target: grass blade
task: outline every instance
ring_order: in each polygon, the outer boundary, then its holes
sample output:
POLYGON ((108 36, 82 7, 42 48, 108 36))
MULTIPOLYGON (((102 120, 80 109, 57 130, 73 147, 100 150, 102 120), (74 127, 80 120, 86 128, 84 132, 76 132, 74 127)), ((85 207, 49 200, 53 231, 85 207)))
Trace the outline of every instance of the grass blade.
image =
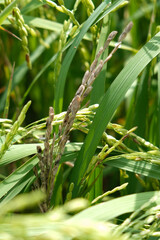
POLYGON ((9 80, 7 94, 5 107, 3 115, 4 118, 7 118, 8 116, 9 109, 10 103, 10 99, 11 89, 13 76, 15 64, 14 62, 12 69, 11 75, 9 80))
POLYGON ((138 135, 144 138, 147 138, 146 133, 147 121, 146 121, 149 108, 149 104, 148 89, 149 89, 148 82, 150 70, 150 66, 148 65, 145 70, 140 80, 140 84, 139 84, 136 98, 136 102, 134 116, 134 121, 132 126, 136 126, 138 127, 136 131, 134 132, 138 135))
POLYGON ((28 13, 29 12, 34 10, 43 5, 43 3, 38 0, 33 0, 35 1, 31 1, 22 8, 21 13, 24 14, 28 13))
MULTIPOLYGON (((10 149, 5 153, 0 162, 0 166, 3 166, 21 159, 23 158, 37 153, 37 146, 39 146, 43 149, 45 144, 41 143, 34 144, 16 144, 10 147, 10 149)), ((68 143, 65 148, 65 149, 64 153, 65 159, 67 159, 67 155, 69 155, 72 153, 78 152, 80 149, 82 145, 81 143, 68 143)))
POLYGON ((57 22, 52 21, 40 18, 36 18, 31 16, 23 16, 25 23, 26 23, 33 26, 37 28, 47 29, 53 31, 54 31, 59 34, 60 34, 61 31, 63 27, 63 25, 57 22))
POLYGON ((159 175, 160 170, 160 166, 156 164, 151 163, 144 161, 136 161, 124 158, 125 157, 116 157, 118 158, 110 161, 107 161, 107 165, 121 169, 135 173, 140 174, 144 176, 145 176, 158 179, 160 180, 160 173, 159 175))
POLYGON ((0 204, 9 202, 12 199, 22 191, 25 187, 31 180, 33 178, 33 174, 30 172, 23 178, 12 188, 11 189, 0 201, 0 204))
POLYGON ((69 222, 75 221, 76 219, 80 220, 84 219, 104 221, 107 221, 126 213, 130 213, 138 209, 139 208, 153 197, 157 197, 155 201, 158 204, 160 204, 160 195, 159 191, 152 191, 154 192, 149 192, 133 194, 126 196, 114 199, 107 202, 98 204, 95 206, 88 208, 85 210, 76 215, 69 220, 69 222))
POLYGON ((37 157, 34 157, 32 158, 17 169, 11 174, 1 182, 0 183, 0 190, 1 188, 0 194, 0 198, 1 198, 13 188, 17 183, 21 181, 21 179, 27 175, 33 168, 38 162, 39 161, 37 157))

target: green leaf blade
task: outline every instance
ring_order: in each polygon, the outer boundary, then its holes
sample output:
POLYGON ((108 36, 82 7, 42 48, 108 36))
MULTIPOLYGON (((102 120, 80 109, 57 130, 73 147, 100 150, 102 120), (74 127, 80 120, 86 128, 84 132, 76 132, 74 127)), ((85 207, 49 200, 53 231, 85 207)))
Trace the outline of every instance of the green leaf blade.
POLYGON ((155 201, 158 204, 160 204, 160 192, 158 191, 153 191, 151 192, 139 193, 117 198, 104 203, 97 204, 96 206, 93 206, 77 214, 69 220, 70 224, 73 221, 77 220, 82 220, 86 219, 90 220, 107 221, 126 213, 130 213, 137 210, 138 209, 144 204, 149 201, 154 197, 157 197, 155 201))

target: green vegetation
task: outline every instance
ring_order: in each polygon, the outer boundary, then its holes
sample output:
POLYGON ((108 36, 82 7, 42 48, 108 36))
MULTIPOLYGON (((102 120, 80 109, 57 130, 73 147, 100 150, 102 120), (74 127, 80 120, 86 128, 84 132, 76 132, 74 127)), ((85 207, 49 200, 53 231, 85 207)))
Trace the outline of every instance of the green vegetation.
POLYGON ((37 240, 62 239, 115 239, 119 240, 136 239, 160 239, 160 107, 160 15, 160 2, 156 0, 115 0, 111 1, 81 0, 58 1, 44 0, 0 0, 0 29, 1 33, 0 44, 1 57, 0 92, 0 225, 0 240, 31 239, 37 240))

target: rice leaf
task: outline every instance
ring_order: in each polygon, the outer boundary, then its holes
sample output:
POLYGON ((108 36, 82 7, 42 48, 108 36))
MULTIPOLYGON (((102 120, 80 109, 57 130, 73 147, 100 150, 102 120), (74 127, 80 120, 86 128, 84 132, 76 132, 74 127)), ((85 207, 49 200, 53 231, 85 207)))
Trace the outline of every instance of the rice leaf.
POLYGON ((98 204, 95 206, 93 206, 79 213, 72 217, 69 221, 71 224, 73 221, 80 220, 90 220, 107 221, 126 213, 130 213, 138 209, 144 204, 150 200, 154 197, 156 197, 155 202, 160 205, 160 195, 159 191, 153 191, 149 192, 132 194, 127 196, 120 197, 103 203, 98 204))

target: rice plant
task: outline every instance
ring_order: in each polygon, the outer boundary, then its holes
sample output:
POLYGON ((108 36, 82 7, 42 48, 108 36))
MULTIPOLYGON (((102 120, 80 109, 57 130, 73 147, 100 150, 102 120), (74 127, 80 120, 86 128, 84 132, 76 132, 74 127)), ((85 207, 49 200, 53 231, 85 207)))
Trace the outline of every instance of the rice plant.
POLYGON ((0 44, 1 53, 0 98, 0 178, 0 239, 153 239, 159 239, 160 235, 159 226, 159 190, 160 152, 159 147, 160 131, 159 118, 160 42, 159 12, 160 6, 159 0, 127 1, 122 0, 108 1, 78 0, 74 1, 28 0, 23 1, 13 0, 0 1, 0 29, 1 33, 0 44))

